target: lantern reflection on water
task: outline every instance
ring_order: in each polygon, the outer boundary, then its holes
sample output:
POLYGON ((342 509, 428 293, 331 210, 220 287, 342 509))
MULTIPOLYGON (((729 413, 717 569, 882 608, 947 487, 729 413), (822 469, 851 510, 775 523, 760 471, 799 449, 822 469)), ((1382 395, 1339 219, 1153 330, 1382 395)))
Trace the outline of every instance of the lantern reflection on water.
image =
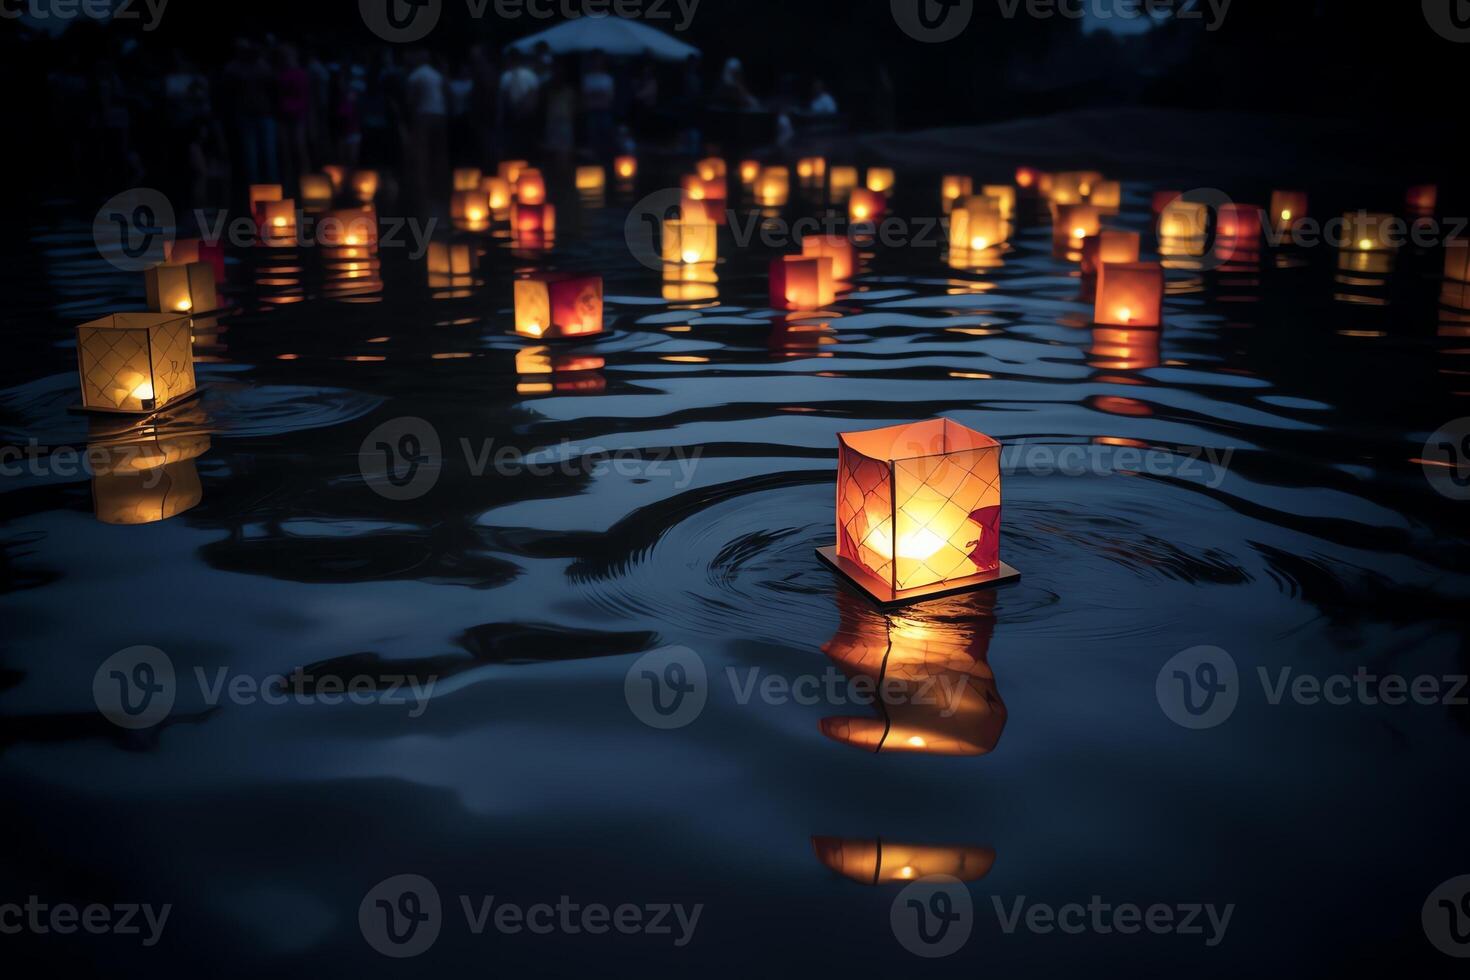
POLYGON ((770 304, 777 309, 786 310, 817 311, 835 300, 834 261, 829 257, 803 256, 780 256, 770 262, 770 304))
POLYGON ((662 231, 663 261, 682 264, 713 263, 717 260, 718 244, 717 227, 713 222, 670 219, 664 222, 662 231))
POLYGON ((1101 265, 1098 277, 1094 319, 1097 324, 1130 327, 1157 327, 1161 321, 1162 300, 1164 289, 1164 269, 1159 263, 1132 262, 1101 265))
POLYGON ((1470 240, 1460 239, 1453 239, 1445 243, 1445 258, 1444 275, 1446 279, 1462 282, 1470 281, 1470 240))
MULTIPOLYGON (((1088 351, 1090 358, 1089 365, 1099 370, 1136 371, 1158 367, 1160 362, 1160 346, 1161 332, 1157 329, 1144 329, 1095 326, 1092 331, 1092 348, 1088 351)), ((1127 383, 1139 383, 1135 378, 1127 383)), ((1109 379, 1117 382, 1124 379, 1109 379)))
POLYGON ((718 279, 714 263, 681 264, 665 263, 663 269, 663 298, 670 302, 702 302, 718 299, 718 279))
POLYGON ((525 336, 550 339, 593 335, 603 331, 603 282, 601 277, 551 273, 537 273, 514 282, 515 318, 515 331, 525 336))
POLYGON ((145 271, 145 284, 146 302, 149 309, 161 313, 183 313, 212 311, 218 307, 214 271, 212 265, 202 262, 183 264, 166 264, 153 267, 145 271))
POLYGON ((196 391, 190 318, 172 313, 116 313, 77 327, 77 348, 83 408, 103 412, 146 414, 162 408, 196 391))
POLYGON ((802 238, 802 255, 810 257, 826 257, 832 260, 832 277, 836 282, 845 283, 852 279, 856 269, 856 250, 851 241, 843 235, 812 235, 802 238))
POLYGON ((995 862, 995 851, 989 847, 924 845, 898 842, 884 839, 866 840, 816 836, 812 841, 817 858, 823 865, 845 877, 864 884, 876 885, 917 880, 936 875, 948 876, 964 882, 976 881, 988 874, 995 862))
POLYGON ((522 395, 541 394, 596 394, 606 390, 606 380, 601 371, 605 364, 603 357, 555 352, 552 348, 543 345, 526 347, 515 354, 515 370, 518 377, 517 393, 522 395))
POLYGON ((142 525, 164 521, 197 506, 203 495, 195 460, 209 450, 211 443, 207 435, 185 435, 165 436, 153 434, 140 439, 130 438, 89 444, 88 451, 92 472, 92 490, 95 515, 100 522, 112 525, 142 525))
POLYGON ((840 434, 837 485, 837 546, 819 550, 819 555, 881 604, 903 603, 950 592, 998 584, 1020 576, 999 557, 1001 506, 1000 444, 987 436, 944 418, 919 423, 840 434))
POLYGON ((871 691, 876 714, 825 717, 819 727, 828 738, 868 751, 973 756, 994 751, 1009 717, 987 657, 995 626, 994 593, 954 597, 925 604, 921 611, 885 612, 873 609, 856 596, 839 592, 839 627, 822 649, 853 683, 871 691))

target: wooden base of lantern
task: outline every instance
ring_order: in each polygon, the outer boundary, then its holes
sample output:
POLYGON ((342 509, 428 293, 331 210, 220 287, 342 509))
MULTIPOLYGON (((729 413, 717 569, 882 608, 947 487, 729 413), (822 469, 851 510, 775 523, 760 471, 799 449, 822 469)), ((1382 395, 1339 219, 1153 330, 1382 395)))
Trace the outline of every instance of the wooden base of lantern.
POLYGON ((950 595, 998 586, 1019 580, 1021 573, 1003 561, 995 571, 906 590, 897 590, 856 563, 839 555, 836 545, 817 549, 816 554, 821 560, 843 576, 882 608, 890 608, 950 595))

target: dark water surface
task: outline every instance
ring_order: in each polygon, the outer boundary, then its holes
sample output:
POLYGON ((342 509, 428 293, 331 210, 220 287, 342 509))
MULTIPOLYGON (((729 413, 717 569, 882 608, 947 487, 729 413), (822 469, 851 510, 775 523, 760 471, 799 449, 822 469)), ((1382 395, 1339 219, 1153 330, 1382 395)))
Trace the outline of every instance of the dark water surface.
MULTIPOLYGON (((1470 870, 1464 826, 1465 707, 1272 703, 1257 674, 1466 674, 1464 506, 1435 492, 1417 461, 1431 432, 1470 411, 1470 330, 1439 308, 1439 253, 1404 249, 1385 278, 1342 270, 1329 249, 1283 249, 1222 270, 1172 261, 1164 329, 1119 337, 1092 329, 1074 264, 1051 257, 1049 223, 1026 203, 1010 250, 990 269, 950 268, 944 247, 868 247, 856 286, 822 315, 791 321, 766 306, 767 246, 722 244, 716 298, 674 302, 623 241, 629 194, 587 207, 562 188, 562 238, 552 256, 516 253, 502 237, 482 236, 474 281, 431 288, 423 261, 383 247, 381 290, 342 294, 310 249, 282 259, 232 252, 226 314, 195 323, 203 397, 167 412, 158 435, 188 448, 169 470, 172 504, 140 494, 138 512, 198 502, 165 520, 120 527, 96 516, 132 490, 44 468, 3 480, 0 754, 6 851, 0 900, 173 904, 161 943, 116 936, 0 936, 17 957, 133 974, 629 974, 879 977, 939 970, 1037 977, 1084 965, 1127 976, 1328 975, 1349 964, 1436 977, 1456 966, 1427 943, 1420 909, 1436 885, 1470 870), (850 592, 812 553, 832 540, 836 433, 944 415, 1007 443, 1002 557, 1024 573, 1017 585, 882 615, 850 592), (703 904, 691 942, 669 935, 472 933, 460 905, 493 895, 498 903, 703 904), (546 266, 606 276, 608 334, 540 357, 508 332, 512 273, 546 266), (995 905, 1089 903, 1235 906, 1222 942, 1198 935, 1007 932, 995 905), (934 870, 967 878, 974 922, 964 949, 933 964, 911 955, 889 922, 906 877, 934 870), (126 732, 98 714, 92 680, 105 658, 139 644, 164 650, 179 676, 173 710, 158 727, 126 732), (358 906, 380 881, 406 873, 431 880, 444 906, 438 942, 408 963, 381 957, 363 937, 358 906), (1239 669, 1239 706, 1217 727, 1189 731, 1162 711, 1155 681, 1171 656, 1202 644, 1227 650, 1239 669), (692 649, 707 676, 703 713, 665 732, 640 721, 638 656, 670 645, 692 649), (384 704, 210 702, 195 676, 264 679, 302 667, 321 679, 374 677, 384 704), (399 436, 417 418, 436 433, 444 457, 417 498, 391 499, 365 483, 360 452, 375 428, 399 436), (838 677, 952 681, 953 710, 847 704, 838 677), (485 445, 573 460, 549 473, 473 471, 485 445), (750 678, 832 683, 813 699, 746 693, 750 678), (386 692, 395 675, 437 679, 426 703, 386 692), (1084 473, 1049 472, 1060 448, 1076 446, 1084 473), (629 448, 644 458, 594 466, 596 454, 629 448), (1137 450, 1167 450, 1152 473, 1137 450)), ((0 369, 0 443, 79 448, 138 437, 75 412, 74 324, 141 305, 142 278, 98 262, 84 208, 55 204, 6 250, 7 359, 0 369)), ((899 174, 898 213, 932 213, 937 181, 899 174)), ((1131 183, 1118 227, 1147 227, 1149 187, 1131 183)), ((788 216, 813 212, 796 193, 788 216)))

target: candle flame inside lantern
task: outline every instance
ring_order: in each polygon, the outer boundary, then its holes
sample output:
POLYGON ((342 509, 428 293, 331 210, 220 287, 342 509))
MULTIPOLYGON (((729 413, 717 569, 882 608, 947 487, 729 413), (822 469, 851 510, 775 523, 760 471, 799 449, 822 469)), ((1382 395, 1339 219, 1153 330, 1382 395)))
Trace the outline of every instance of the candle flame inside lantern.
POLYGON ((141 401, 151 401, 154 397, 154 389, 152 383, 148 381, 144 381, 133 388, 129 395, 141 401))

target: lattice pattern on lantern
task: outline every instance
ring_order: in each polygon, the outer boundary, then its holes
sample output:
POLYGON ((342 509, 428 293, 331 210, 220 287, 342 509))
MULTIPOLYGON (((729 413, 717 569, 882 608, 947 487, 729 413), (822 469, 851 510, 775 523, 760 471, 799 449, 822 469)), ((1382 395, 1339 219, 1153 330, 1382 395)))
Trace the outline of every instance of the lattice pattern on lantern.
POLYGON ((548 273, 539 273, 514 282, 516 332, 526 336, 545 339, 588 336, 603 331, 603 281, 601 277, 548 273))
POLYGON ((685 264, 714 263, 718 256, 718 240, 717 227, 713 222, 670 219, 664 222, 662 231, 663 259, 667 262, 685 264))
POLYGON ((874 885, 922 879, 934 875, 944 875, 966 882, 980 880, 992 869, 995 858, 994 850, 986 847, 919 845, 883 840, 849 840, 821 836, 812 838, 818 860, 832 871, 863 884, 874 885))
POLYGON ((1100 267, 1095 306, 1095 322, 1099 324, 1126 327, 1155 327, 1160 325, 1164 287, 1164 269, 1157 263, 1105 263, 1100 267))
POLYGON ((979 251, 1001 244, 1007 238, 1007 228, 999 203, 994 198, 987 195, 969 196, 957 202, 950 214, 950 250, 966 250, 979 251))
POLYGON ((331 205, 335 191, 332 181, 326 174, 310 173, 301 175, 299 183, 300 198, 304 207, 313 208, 327 207, 331 205))
POLYGON ((145 292, 148 308, 156 312, 173 314, 212 311, 218 307, 213 265, 202 262, 193 262, 186 264, 171 264, 156 266, 145 271, 145 292))
POLYGON ((839 435, 837 507, 838 555, 854 562, 897 592, 995 571, 999 568, 1000 486, 1000 445, 989 437, 943 418, 926 422, 839 435))
POLYGON ((118 313, 76 327, 81 390, 84 409, 118 413, 150 413, 194 392, 196 386, 192 350, 192 324, 190 318, 167 313, 118 313))
POLYGON ((1388 251, 1396 249, 1397 245, 1394 239, 1395 226, 1399 224, 1398 219, 1389 214, 1360 211, 1345 213, 1343 217, 1343 248, 1360 251, 1388 251))
POLYGON ((1470 240, 1460 239, 1453 239, 1446 242, 1444 275, 1446 279, 1461 282, 1470 281, 1470 240))
POLYGON ((452 180, 452 187, 454 191, 472 191, 480 189, 483 176, 481 169, 477 167, 462 167, 453 169, 452 180))
POLYGON ((837 282, 849 282, 856 272, 856 249, 847 237, 840 235, 813 235, 804 237, 801 242, 803 255, 809 257, 826 257, 832 260, 832 278, 837 282))

